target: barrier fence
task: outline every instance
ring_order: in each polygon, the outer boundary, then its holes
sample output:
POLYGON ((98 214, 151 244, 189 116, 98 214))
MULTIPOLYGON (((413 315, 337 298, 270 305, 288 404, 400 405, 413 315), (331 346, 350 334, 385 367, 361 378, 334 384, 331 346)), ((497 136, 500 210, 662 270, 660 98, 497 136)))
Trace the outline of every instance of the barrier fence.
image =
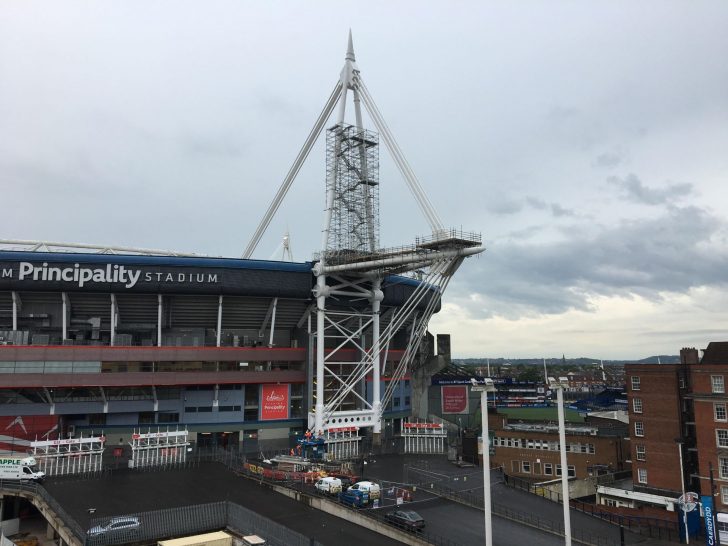
MULTIPOLYGON (((622 526, 629 531, 654 538, 680 542, 679 522, 658 518, 617 514, 600 509, 600 505, 584 502, 577 499, 570 499, 570 508, 608 522, 616 526, 622 526)), ((562 494, 520 478, 504 474, 504 483, 509 486, 541 497, 560 504, 562 503, 562 494)))

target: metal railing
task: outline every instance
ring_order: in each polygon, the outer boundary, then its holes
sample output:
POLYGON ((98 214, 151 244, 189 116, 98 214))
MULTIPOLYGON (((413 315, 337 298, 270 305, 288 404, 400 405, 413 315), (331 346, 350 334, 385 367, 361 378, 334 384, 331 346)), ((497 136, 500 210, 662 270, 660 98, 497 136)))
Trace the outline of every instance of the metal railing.
MULTIPOLYGON (((614 525, 623 527, 629 531, 653 538, 680 541, 679 522, 651 517, 626 515, 613 513, 603 509, 597 504, 585 502, 575 499, 569 499, 570 508, 614 525)), ((562 494, 520 478, 504 474, 504 483, 509 486, 541 497, 556 503, 562 504, 562 494)))

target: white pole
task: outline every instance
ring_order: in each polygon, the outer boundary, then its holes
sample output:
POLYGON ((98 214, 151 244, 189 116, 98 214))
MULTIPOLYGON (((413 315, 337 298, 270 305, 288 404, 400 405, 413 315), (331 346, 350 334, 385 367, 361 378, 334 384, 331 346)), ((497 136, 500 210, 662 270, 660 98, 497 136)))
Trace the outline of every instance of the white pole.
POLYGON ((216 346, 219 347, 221 346, 221 330, 222 324, 223 302, 223 295, 219 295, 218 304, 217 327, 216 346))
MULTIPOLYGON (((685 488, 683 466, 682 447, 682 443, 678 441, 679 458, 680 464, 680 468, 681 488, 683 497, 681 498, 685 499, 685 488)), ((685 530, 685 534, 686 544, 689 544, 689 537, 687 517, 687 512, 683 503, 683 519, 685 530)))
POLYGON ((569 504, 568 471, 566 453, 565 425, 564 412, 563 384, 556 387, 557 393, 559 430, 560 446, 561 473, 562 489, 563 513, 565 540, 565 546, 571 546, 570 508, 569 504))
POLYGON ((493 546, 492 530, 490 470, 489 445, 489 432, 487 402, 487 390, 482 390, 481 395, 482 429, 483 469, 484 489, 485 532, 485 546, 493 546))

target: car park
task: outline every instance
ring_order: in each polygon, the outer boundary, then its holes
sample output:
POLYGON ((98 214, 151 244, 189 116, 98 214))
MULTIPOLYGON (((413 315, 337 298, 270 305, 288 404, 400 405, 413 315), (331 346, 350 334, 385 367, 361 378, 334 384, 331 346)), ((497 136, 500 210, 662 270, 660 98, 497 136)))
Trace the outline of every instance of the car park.
POLYGON ((134 531, 138 530, 141 525, 140 518, 133 516, 126 517, 114 517, 104 524, 98 525, 91 528, 86 532, 90 536, 96 536, 115 533, 134 531))
POLYGON ((410 510, 395 510, 385 514, 385 520, 401 528, 411 531, 420 531, 424 529, 425 525, 425 520, 417 512, 410 510))

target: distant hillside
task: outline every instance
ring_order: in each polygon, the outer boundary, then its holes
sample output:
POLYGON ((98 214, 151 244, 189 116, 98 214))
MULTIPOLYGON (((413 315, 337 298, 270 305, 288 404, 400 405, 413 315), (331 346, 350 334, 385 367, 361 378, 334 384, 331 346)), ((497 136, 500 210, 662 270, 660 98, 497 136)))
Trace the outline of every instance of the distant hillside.
MULTIPOLYGON (((497 366, 510 365, 514 366, 523 365, 530 366, 543 364, 543 358, 512 359, 499 357, 500 358, 479 358, 453 359, 454 363, 465 366, 472 366, 476 367, 485 366, 489 360, 491 366, 497 366)), ((658 361, 665 364, 679 363, 680 359, 679 355, 659 355, 640 359, 618 360, 604 360, 604 365, 622 365, 626 363, 657 363, 658 361)), ((563 365, 579 367, 598 365, 602 360, 599 359, 584 357, 577 358, 546 358, 546 362, 547 366, 556 365, 563 365)))

